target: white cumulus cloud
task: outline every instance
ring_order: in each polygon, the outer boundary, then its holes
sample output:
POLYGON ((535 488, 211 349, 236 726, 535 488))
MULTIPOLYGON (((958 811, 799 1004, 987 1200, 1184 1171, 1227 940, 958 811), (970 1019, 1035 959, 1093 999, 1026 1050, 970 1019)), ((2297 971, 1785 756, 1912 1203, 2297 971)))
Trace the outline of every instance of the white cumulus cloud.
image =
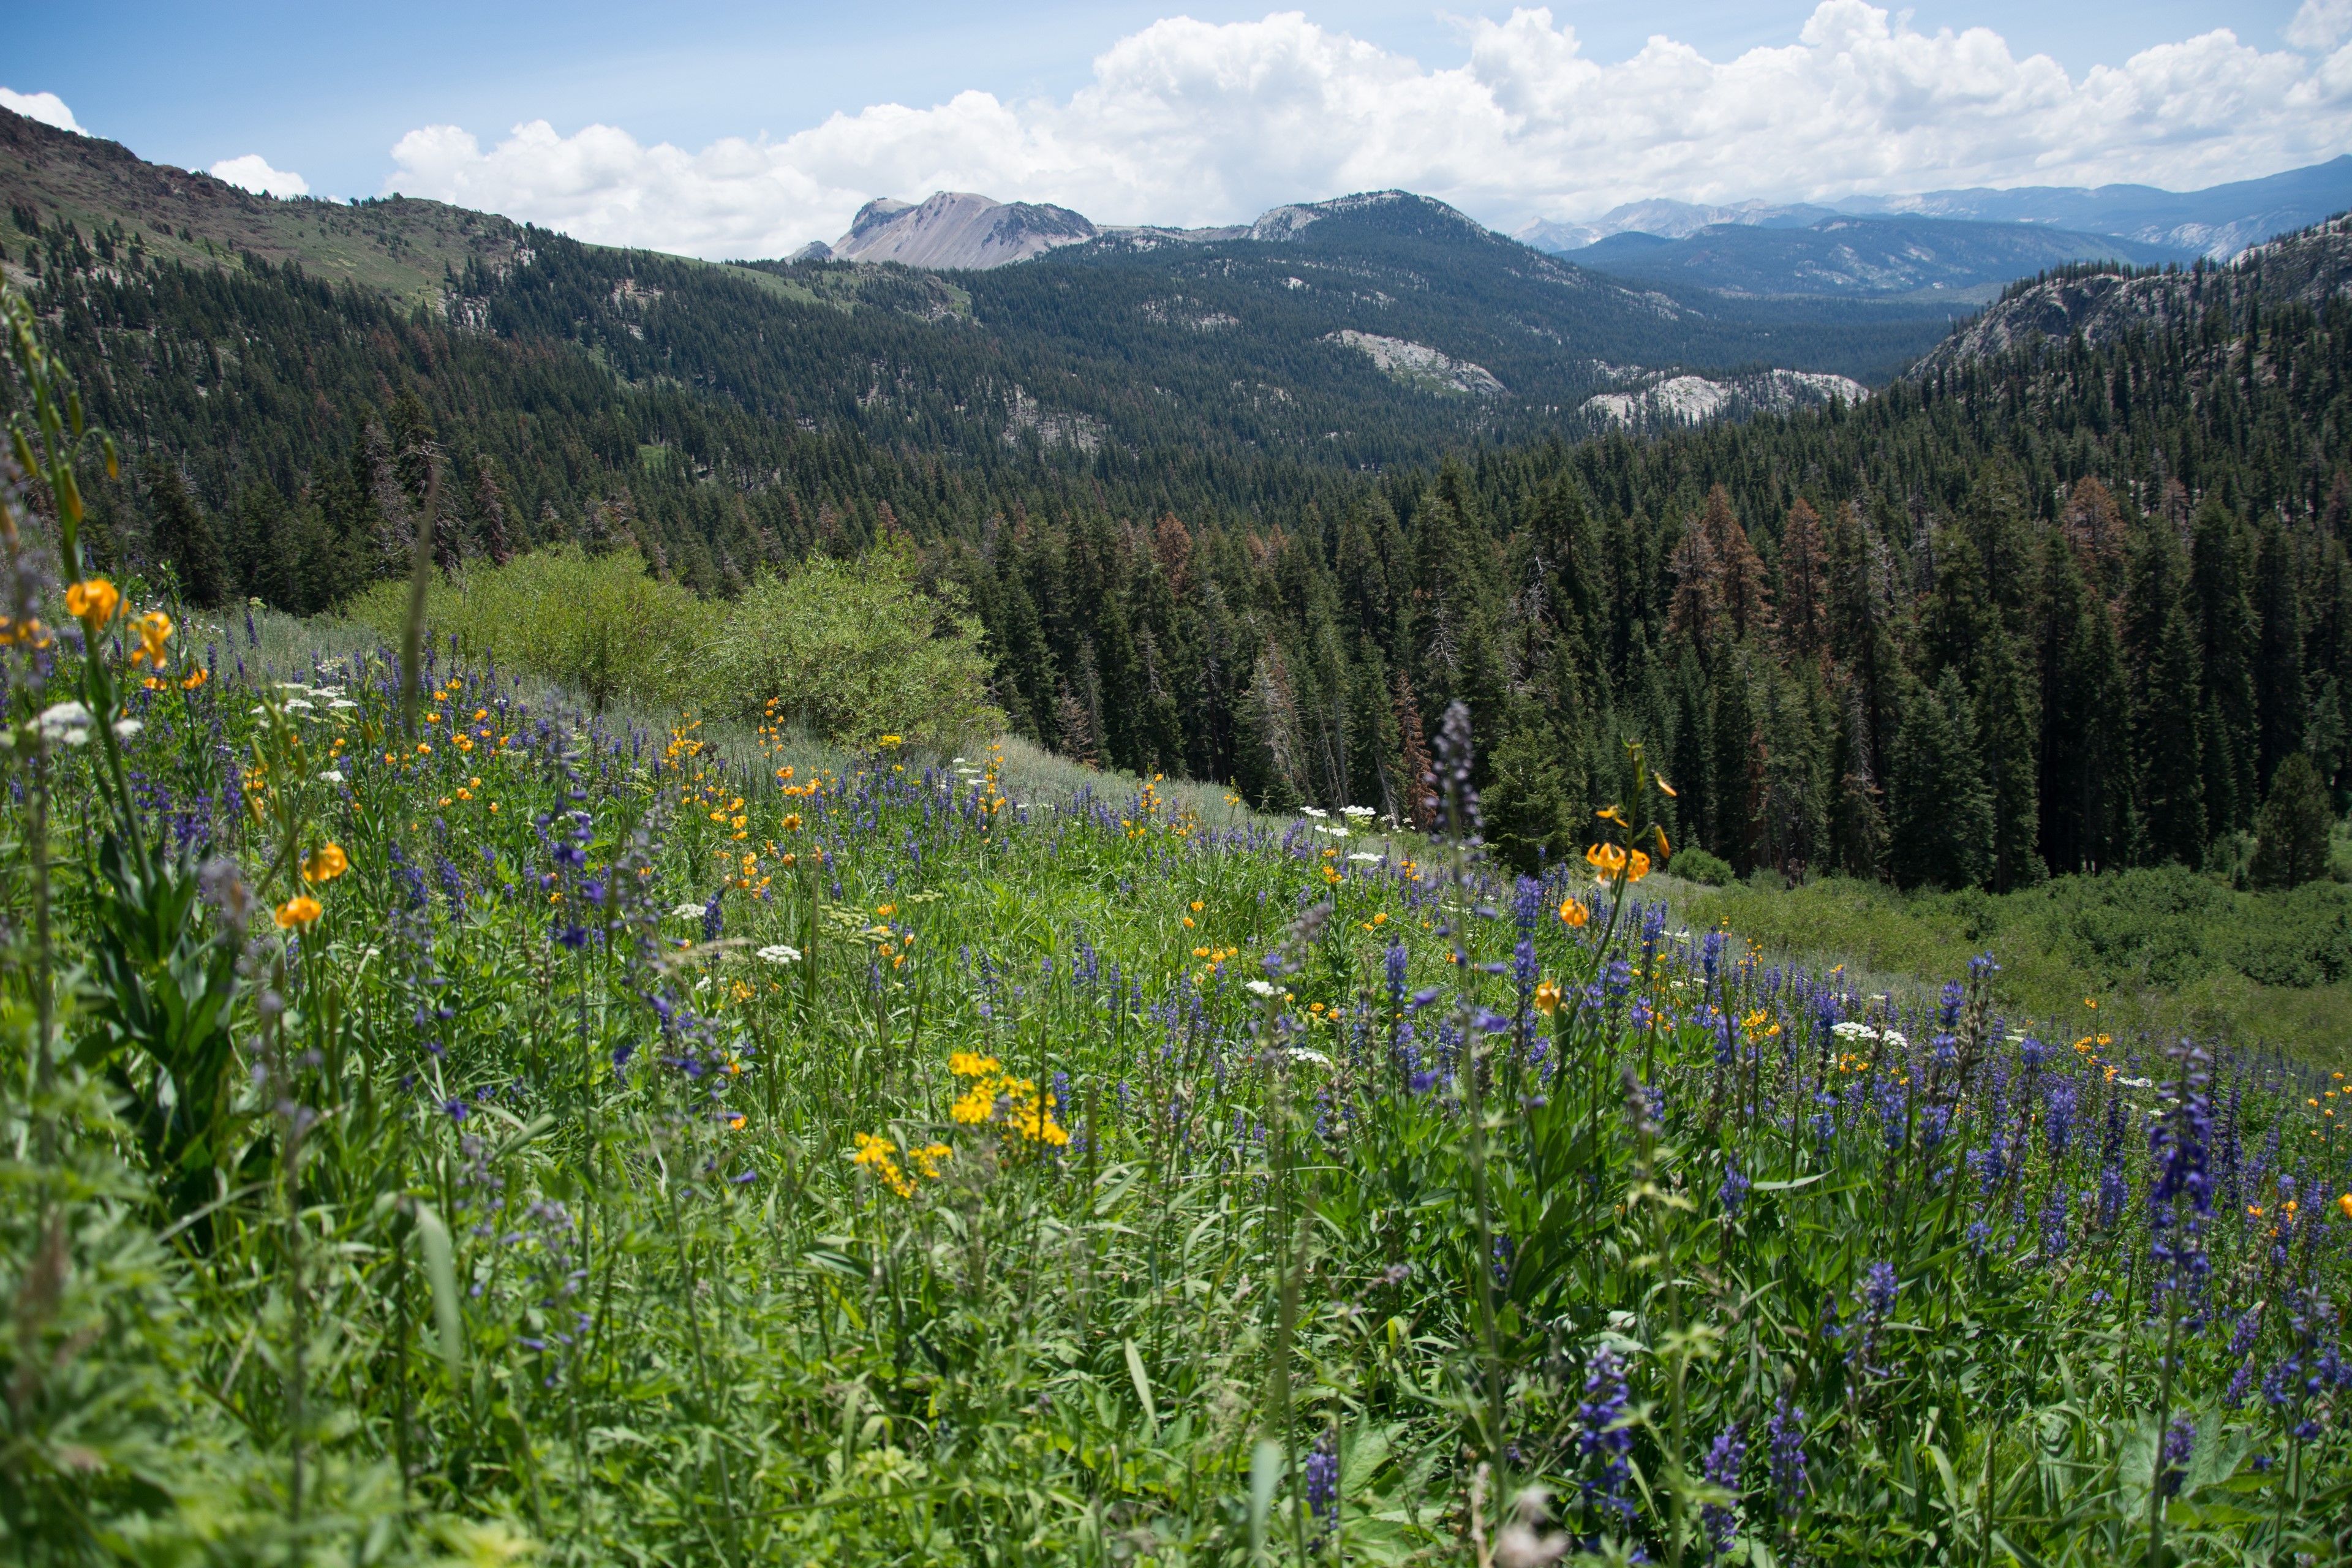
POLYGON ((1462 62, 1432 68, 1289 12, 1230 26, 1167 18, 1119 39, 1095 59, 1091 79, 1067 98, 1007 101, 975 89, 929 108, 880 104, 772 140, 724 139, 697 151, 641 143, 624 129, 598 123, 566 136, 544 120, 520 125, 489 146, 457 125, 424 126, 400 140, 384 188, 488 208, 596 240, 714 256, 772 255, 840 233, 865 199, 950 189, 1070 205, 1100 222, 1199 224, 1240 220, 1278 203, 1398 185, 1444 198, 1501 228, 1536 217, 1581 217, 1638 197, 1817 199, 1977 184, 2150 183, 2185 189, 2320 161, 2352 147, 2352 54, 2314 60, 2349 0, 2309 0, 2289 30, 2303 51, 2258 49, 2221 28, 2072 75, 2047 56, 2019 57, 1990 28, 1921 32, 1864 0, 1822 0, 1793 40, 1719 61, 1661 34, 1622 62, 1590 58, 1574 29, 1540 6, 1467 25, 1462 62))
POLYGON ((2287 41, 2297 47, 2311 50, 2329 50, 2352 32, 2352 0, 2305 0, 2283 33, 2287 41))
POLYGON ((5 87, 0 87, 0 106, 35 121, 78 134, 88 134, 58 95, 51 92, 20 93, 5 87))
POLYGON ((208 172, 216 178, 251 192, 280 197, 307 195, 310 193, 308 184, 299 174, 273 168, 261 154, 254 153, 215 162, 208 172))

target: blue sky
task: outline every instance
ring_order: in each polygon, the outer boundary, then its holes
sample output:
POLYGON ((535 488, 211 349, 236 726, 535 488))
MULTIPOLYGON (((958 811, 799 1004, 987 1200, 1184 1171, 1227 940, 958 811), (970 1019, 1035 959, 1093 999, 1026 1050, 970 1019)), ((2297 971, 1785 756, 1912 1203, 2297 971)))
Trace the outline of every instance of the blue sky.
POLYGON ((1407 100, 1418 140, 1385 139, 1395 183, 1447 187, 1499 216, 1573 216, 1631 196, 1831 194, 1830 189, 2144 177, 2176 185, 2273 171, 2342 148, 2336 120, 2352 79, 2352 0, 2144 0, 2138 4, 1944 0, 1885 13, 1853 1, 1633 5, 1555 0, 1538 26, 1506 5, 1303 5, 1304 26, 1278 26, 1263 5, 1034 0, 1025 5, 476 5, 425 0, 393 6, 83 3, 12 17, 0 86, 61 98, 81 127, 156 160, 199 168, 248 154, 301 177, 314 194, 364 195, 393 187, 529 209, 520 215, 685 249, 826 230, 849 201, 919 178, 988 180, 995 195, 1060 200, 1117 219, 1222 220, 1279 189, 1286 199, 1332 194, 1313 184, 1381 175, 1345 116, 1407 100), (1859 61, 1879 72, 1862 111, 1887 116, 1904 147, 1824 163, 1766 94, 1835 90, 1859 61), (2137 126, 2077 124, 2088 110, 2025 64, 2046 54, 2072 83, 2225 26, 2239 47, 2145 80, 2137 126), (1778 113, 1751 168, 1675 148, 1672 124, 1628 142, 1612 125, 1688 91, 1693 121, 1750 89, 1759 96, 1726 127, 1746 136, 1778 113), (1727 67, 1756 50, 1795 51, 1808 30, 1849 33, 1864 12, 1895 42, 1814 47, 1808 78, 1772 68, 1693 76, 1693 62, 1727 67), (1938 55, 1925 39, 1988 27, 2005 55, 1941 126, 1921 92, 1981 66, 1982 47, 1938 55), (1219 139, 1223 121, 1335 130, 1328 149, 1219 139), (2179 125, 2182 84, 2207 101, 2243 97, 2249 126, 2179 125), (767 152, 756 188, 713 172, 707 155, 734 140, 767 152), (2294 124, 2251 123, 2294 72, 2307 89, 2294 124), (902 125, 877 106, 931 111, 957 100, 971 111, 902 125), (780 154, 836 114, 863 129, 780 154), (637 152, 572 140, 591 124, 615 128, 637 152), (512 128, 543 120, 552 138, 507 149, 512 128), (698 177, 719 193, 679 206, 672 188, 698 177), (2047 121, 2038 143, 2014 134, 2023 106, 2047 121), (1486 49, 1474 102, 1453 89, 1486 49), (1461 127, 1484 113, 1487 145, 1461 127), (1166 156, 1170 126, 1190 165, 1166 156), (1126 113, 1166 88, 1151 114, 1126 113), (1683 51, 1644 49, 1657 34, 1683 51))

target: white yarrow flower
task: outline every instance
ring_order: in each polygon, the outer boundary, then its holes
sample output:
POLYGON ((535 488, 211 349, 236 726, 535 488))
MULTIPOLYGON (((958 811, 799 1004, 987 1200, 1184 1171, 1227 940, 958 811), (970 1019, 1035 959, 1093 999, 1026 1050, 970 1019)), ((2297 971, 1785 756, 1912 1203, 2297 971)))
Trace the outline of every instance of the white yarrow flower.
POLYGON ((1349 805, 1342 808, 1347 816, 1357 818, 1370 818, 1374 814, 1373 808, 1361 805, 1349 805))
POLYGON ((143 721, 138 719, 126 717, 116 721, 111 728, 119 740, 129 740, 143 729, 143 721))
POLYGON ((67 700, 45 709, 37 718, 36 726, 43 739, 61 742, 72 745, 80 745, 88 740, 91 718, 89 710, 79 700, 67 700))
POLYGON ((682 919, 698 919, 704 914, 705 905, 690 902, 684 902, 674 907, 670 912, 673 917, 682 919))
POLYGON ((1263 979, 1253 979, 1245 983, 1245 988, 1254 994, 1263 997, 1275 995, 1276 988, 1269 982, 1263 979))
POLYGON ((764 962, 781 965, 787 965, 800 962, 803 955, 796 948, 786 944, 772 944, 757 950, 756 956, 764 962))
POLYGON ((1301 809, 1304 816, 1314 818, 1320 819, 1328 817, 1328 813, 1323 809, 1311 806, 1306 806, 1301 809))

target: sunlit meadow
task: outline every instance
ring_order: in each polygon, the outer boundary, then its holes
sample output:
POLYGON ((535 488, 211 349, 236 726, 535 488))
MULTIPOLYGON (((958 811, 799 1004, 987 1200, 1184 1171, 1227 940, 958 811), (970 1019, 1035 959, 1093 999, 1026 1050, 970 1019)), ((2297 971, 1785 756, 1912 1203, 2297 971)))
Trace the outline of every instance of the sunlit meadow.
POLYGON ((22 458, 66 504, 56 544, 14 500, 8 512, 5 1174, 0 1189, 0 1543, 25 1563, 2336 1563, 2352 1550, 2343 1321, 2352 1208, 2338 1077, 2217 1044, 2108 1037, 2097 1016, 2006 1017, 1990 959, 1927 996, 1874 995, 1682 922, 1643 885, 1672 848, 1652 821, 1663 778, 1633 754, 1580 862, 1513 880, 1481 859, 1467 721, 1439 737, 1432 836, 1349 812, 1271 822, 1161 782, 1014 777, 1000 750, 816 752, 779 721, 725 731, 599 713, 432 642, 294 644, 239 616, 204 624, 79 567, 66 489, 71 412, 41 403, 22 458))

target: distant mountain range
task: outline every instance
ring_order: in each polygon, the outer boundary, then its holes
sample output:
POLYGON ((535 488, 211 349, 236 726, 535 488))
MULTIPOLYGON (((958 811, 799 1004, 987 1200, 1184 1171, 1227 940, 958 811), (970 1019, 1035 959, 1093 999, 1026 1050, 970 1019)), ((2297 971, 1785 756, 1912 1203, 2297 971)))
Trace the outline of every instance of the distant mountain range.
MULTIPOLYGON (((1617 235, 1639 234, 1669 240, 1689 239, 1713 228, 1802 229, 1843 216, 1875 216, 2038 226, 2072 233, 2071 247, 2086 236, 2120 239, 2172 257, 2225 259, 2259 242, 2352 208, 2352 155, 2259 179, 2179 193, 2137 184, 2076 187, 1971 188, 1891 197, 1852 197, 1825 205, 1749 202, 1711 206, 1661 198, 1623 205, 1591 223, 1539 221, 1520 228, 1517 238, 1553 254, 1581 253, 1617 235)), ((2105 258, 2132 259, 2109 246, 2105 258)), ((1967 241, 1950 238, 1946 247, 1962 247, 1967 241)))
MULTIPOLYGON (((576 374, 622 388, 632 409, 690 403, 698 418, 750 420, 735 458, 696 459, 761 480, 793 441, 858 443, 987 465, 1016 461, 1139 472, 1157 457, 1223 468, 1268 456, 1328 474, 1419 462, 1460 446, 1684 422, 1852 398, 1896 374, 1949 331, 1946 307, 1736 298, 1675 284, 1629 283, 1532 249, 1434 200, 1394 190, 1275 207, 1249 224, 1192 230, 1097 226, 1071 210, 961 193, 868 204, 838 244, 793 258, 715 263, 581 243, 499 216, 419 199, 278 201, 0 110, 0 266, 16 287, 48 289, 78 276, 142 312, 152 290, 268 289, 335 282, 448 331, 513 374, 576 374)), ((210 365, 257 330, 227 312, 185 323, 187 364, 210 365)), ((318 442, 344 439, 357 416, 319 413, 318 442)), ((207 381, 187 405, 220 420, 230 406, 207 381)), ((288 342, 289 363, 317 352, 288 342)))
MULTIPOLYGON (((2011 281, 2073 262, 2105 259, 2146 267, 2232 256, 2255 243, 2352 207, 2352 154, 2306 169, 2181 194, 2139 185, 1958 190, 1893 198, 1856 197, 1828 205, 1747 202, 1710 206, 1660 198, 1622 205, 1593 224, 1535 223, 1518 232, 1522 243, 1591 268, 1652 287, 1698 289, 1745 297, 1822 297, 1966 309, 1990 303, 2011 281)), ((919 203, 883 197, 868 203, 835 244, 806 246, 793 260, 891 261, 930 269, 988 269, 1098 241, 1134 245, 1287 241, 1339 206, 1331 202, 1278 206, 1250 224, 1192 229, 1099 226, 1066 206, 998 201, 971 193, 939 193, 919 203)))
POLYGON ((2067 262, 2096 259, 2154 266, 2189 259, 2189 253, 2140 242, 2024 223, 1998 223, 1916 216, 1829 214, 1799 226, 1718 222, 1675 238, 1635 231, 1616 233, 1570 254, 1577 264, 1630 279, 1711 289, 1739 295, 1820 295, 1939 301, 1955 307, 1988 304, 2011 281, 2067 262))

